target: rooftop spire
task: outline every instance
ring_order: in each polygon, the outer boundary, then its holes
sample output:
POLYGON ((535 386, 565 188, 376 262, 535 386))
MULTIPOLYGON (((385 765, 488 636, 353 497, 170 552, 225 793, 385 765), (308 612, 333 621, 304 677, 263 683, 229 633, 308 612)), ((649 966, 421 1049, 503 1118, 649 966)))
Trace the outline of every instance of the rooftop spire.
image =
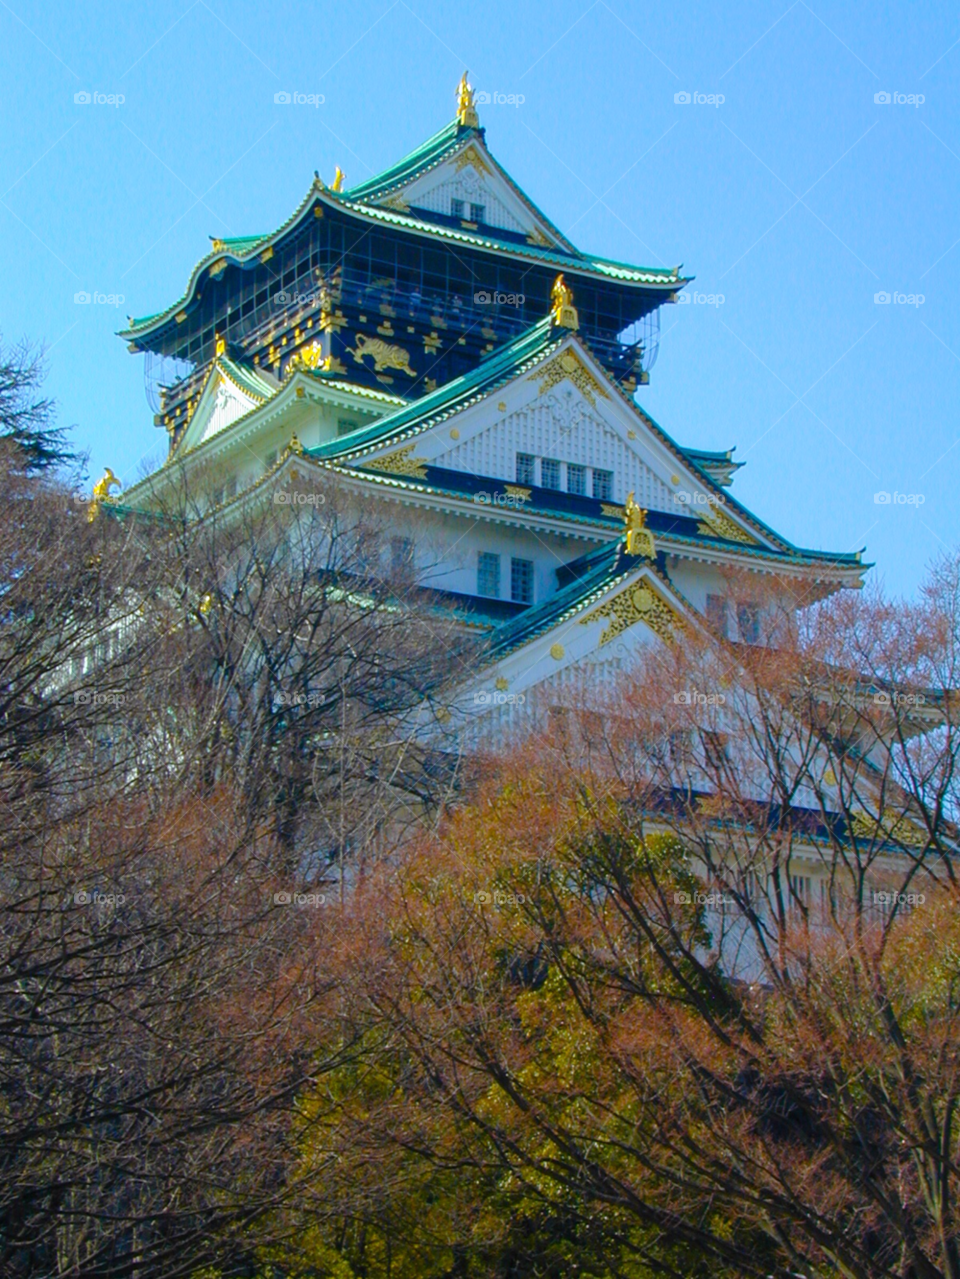
POLYGON ((341 192, 345 175, 339 166, 336 166, 334 179, 331 189, 335 192, 341 192))
POLYGON ((479 119, 475 106, 472 86, 468 82, 468 74, 465 70, 457 88, 458 105, 457 116, 459 126, 479 128, 479 119))
POLYGON ((554 282, 551 295, 552 321, 554 325, 576 331, 579 327, 578 313, 573 304, 573 292, 565 283, 563 275, 559 273, 554 282))

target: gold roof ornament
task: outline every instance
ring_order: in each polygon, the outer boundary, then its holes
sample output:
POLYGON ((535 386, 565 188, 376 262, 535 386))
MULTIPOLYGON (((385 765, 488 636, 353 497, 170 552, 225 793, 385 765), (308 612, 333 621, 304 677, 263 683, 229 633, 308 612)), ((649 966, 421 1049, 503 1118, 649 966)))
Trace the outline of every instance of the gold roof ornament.
POLYGON ((92 523, 97 517, 101 504, 110 498, 110 488, 115 486, 118 490, 122 488, 121 483, 115 475, 111 468, 107 467, 103 476, 93 487, 91 501, 88 507, 87 520, 92 523))
POLYGON ((224 337, 218 334, 215 334, 215 357, 225 356, 226 352, 226 341, 224 337))
POLYGON ((345 176, 343 172, 339 166, 336 166, 333 183, 331 189, 335 192, 341 192, 343 187, 345 176))
POLYGON ((457 114, 458 124, 464 127, 479 128, 479 120, 475 105, 472 86, 468 82, 468 74, 465 70, 457 87, 457 97, 458 101, 457 114))
POLYGON ((634 501, 634 492, 630 492, 624 507, 625 554, 632 556, 643 556, 655 560, 656 550, 652 532, 645 526, 646 512, 634 501))
POLYGON ((554 325, 576 331, 579 327, 578 313, 573 304, 573 292, 565 283, 563 275, 559 274, 555 279, 551 293, 552 321, 554 325))
POLYGON ((304 448, 296 433, 293 433, 285 451, 286 455, 290 455, 303 456, 304 452, 304 448))

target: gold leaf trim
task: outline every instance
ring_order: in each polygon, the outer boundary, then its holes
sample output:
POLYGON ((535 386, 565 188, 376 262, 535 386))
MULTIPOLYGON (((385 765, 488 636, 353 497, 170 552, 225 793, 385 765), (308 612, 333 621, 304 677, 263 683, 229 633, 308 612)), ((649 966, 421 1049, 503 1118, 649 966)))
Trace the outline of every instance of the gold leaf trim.
POLYGON ((643 621, 659 636, 669 643, 676 639, 676 632, 683 628, 683 620, 667 602, 646 583, 635 583, 621 591, 610 600, 581 619, 581 625, 586 625, 598 619, 609 618, 609 624, 602 632, 599 641, 600 646, 607 644, 638 621, 643 621))
POLYGON ((743 529, 722 511, 715 507, 710 507, 700 519, 698 525, 698 531, 703 534, 715 536, 747 545, 758 545, 757 539, 743 529))
POLYGON ((403 448, 382 456, 364 464, 364 469, 372 470, 391 474, 408 476, 419 479, 426 479, 426 462, 411 455, 417 445, 408 445, 403 448))
POLYGON ((596 407, 595 394, 608 399, 608 393, 573 350, 568 350, 556 357, 531 375, 529 380, 541 382, 539 394, 544 394, 565 379, 571 381, 592 406, 596 407))

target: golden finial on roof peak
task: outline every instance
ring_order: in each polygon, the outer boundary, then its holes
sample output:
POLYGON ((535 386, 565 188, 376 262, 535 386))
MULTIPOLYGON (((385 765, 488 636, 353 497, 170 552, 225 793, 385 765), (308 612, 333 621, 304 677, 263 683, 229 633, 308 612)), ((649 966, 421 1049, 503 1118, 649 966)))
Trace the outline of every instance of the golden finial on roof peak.
POLYGON ((224 337, 219 334, 215 334, 215 357, 225 356, 226 352, 226 341, 224 337))
POLYGON ((345 176, 343 172, 339 166, 336 166, 334 179, 331 189, 335 192, 340 192, 342 189, 345 176))
POLYGON ((468 83, 468 74, 465 70, 457 88, 457 95, 458 101, 457 118, 458 124, 465 127, 479 128, 479 120, 475 105, 472 86, 468 83))

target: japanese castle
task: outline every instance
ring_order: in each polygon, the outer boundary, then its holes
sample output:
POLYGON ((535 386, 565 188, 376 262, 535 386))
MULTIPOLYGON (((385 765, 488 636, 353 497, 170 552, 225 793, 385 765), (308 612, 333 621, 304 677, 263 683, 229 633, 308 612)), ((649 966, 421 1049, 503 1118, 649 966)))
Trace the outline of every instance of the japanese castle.
POLYGON ((145 353, 157 424, 169 433, 166 464, 118 497, 108 496, 112 472, 95 489, 96 500, 149 511, 178 466, 216 478, 208 500, 217 512, 316 478, 378 501, 393 536, 384 539, 384 555, 405 558, 424 585, 484 636, 486 663, 463 693, 469 712, 494 729, 520 701, 556 696, 564 681, 588 668, 619 667, 627 655, 703 618, 734 642, 757 643, 760 607, 748 598, 727 599, 731 569, 757 584, 756 599, 769 598, 771 587, 809 599, 863 583, 861 555, 798 549, 737 501, 729 490, 738 465, 731 455, 679 444, 636 401, 656 356, 660 306, 673 304, 690 279, 674 269, 631 266, 583 252, 535 205, 492 155, 465 75, 454 120, 389 170, 349 189, 339 169, 329 186, 316 174, 299 207, 272 233, 214 240, 178 300, 159 313, 131 321, 122 334, 133 353, 145 353))

